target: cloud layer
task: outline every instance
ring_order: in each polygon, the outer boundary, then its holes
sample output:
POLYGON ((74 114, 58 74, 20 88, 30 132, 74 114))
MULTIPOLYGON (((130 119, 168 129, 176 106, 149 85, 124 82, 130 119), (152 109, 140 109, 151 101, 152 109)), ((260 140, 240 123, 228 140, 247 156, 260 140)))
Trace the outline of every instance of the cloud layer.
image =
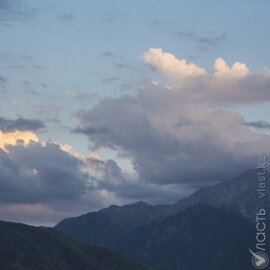
POLYGON ((16 119, 9 119, 2 117, 0 117, 0 131, 4 132, 23 131, 35 131, 39 129, 45 128, 45 124, 41 121, 36 119, 26 119, 21 117, 16 119))
POLYGON ((87 171, 83 170, 84 162, 70 153, 64 150, 65 148, 58 144, 54 143, 44 143, 31 141, 27 142, 17 141, 17 144, 5 144, 5 150, 0 148, 0 211, 2 219, 11 219, 14 221, 21 221, 33 223, 42 223, 42 215, 44 215, 44 222, 50 223, 58 221, 62 218, 75 214, 81 213, 98 207, 102 207, 102 197, 98 190, 95 189, 87 171), (24 217, 18 213, 19 209, 24 213, 24 217))
POLYGON ((173 201, 184 195, 184 192, 191 192, 188 190, 180 190, 171 186, 163 188, 152 184, 146 184, 142 186, 140 181, 132 177, 127 173, 121 170, 115 161, 110 159, 105 161, 101 160, 97 154, 92 154, 86 157, 76 152, 68 145, 40 142, 37 136, 31 140, 22 139, 25 133, 19 133, 17 142, 7 138, 4 149, 0 149, 0 211, 1 219, 34 224, 52 225, 64 218, 77 215, 104 207, 113 204, 120 204, 144 199, 153 202, 169 201, 173 201))
POLYGON ((153 203, 162 203, 175 201, 198 188, 236 175, 246 169, 256 167, 258 155, 267 154, 270 144, 270 137, 266 134, 254 132, 254 128, 260 131, 269 130, 269 123, 264 121, 247 122, 242 115, 231 110, 236 106, 267 102, 270 98, 270 81, 269 70, 254 75, 245 64, 237 62, 230 66, 221 58, 216 58, 213 74, 209 74, 206 70, 159 49, 151 49, 144 54, 144 62, 167 81, 163 85, 148 79, 142 82, 135 93, 117 98, 106 97, 93 107, 89 106, 89 110, 74 111, 73 115, 79 124, 72 132, 87 135, 91 151, 97 151, 108 148, 122 159, 128 159, 134 168, 131 172, 116 159, 102 160, 96 152, 85 156, 77 153, 71 146, 52 142, 42 142, 34 132, 46 126, 40 120, 20 118, 12 119, 0 117, 0 214, 2 218, 32 223, 55 222, 62 218, 87 212, 114 203, 120 204, 138 200, 143 200, 153 203))
POLYGON ((227 106, 235 106, 257 102, 264 102, 270 99, 270 76, 266 73, 252 74, 244 64, 237 62, 229 67, 223 59, 219 58, 215 61, 214 74, 210 75, 203 69, 193 64, 189 64, 184 60, 178 59, 170 53, 165 53, 160 49, 151 49, 144 54, 144 61, 156 71, 167 78, 166 86, 148 81, 144 83, 135 95, 125 96, 118 98, 106 98, 93 108, 89 110, 83 110, 74 114, 81 124, 75 131, 87 135, 95 148, 108 147, 120 151, 122 155, 131 160, 140 180, 144 182, 165 185, 172 183, 186 183, 190 186, 201 186, 231 176, 256 165, 257 156, 266 152, 267 146, 270 146, 270 139, 268 135, 253 133, 245 123, 245 119, 238 113, 226 110, 227 106))

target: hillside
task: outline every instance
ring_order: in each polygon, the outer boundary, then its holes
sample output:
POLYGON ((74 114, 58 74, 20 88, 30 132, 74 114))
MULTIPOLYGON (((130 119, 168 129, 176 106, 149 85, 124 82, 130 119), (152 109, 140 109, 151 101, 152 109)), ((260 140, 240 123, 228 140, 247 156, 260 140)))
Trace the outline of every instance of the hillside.
POLYGON ((95 270, 146 270, 146 268, 124 257, 101 248, 90 246, 54 231, 21 224, 0 221, 0 269, 3 270, 84 270, 88 269, 95 270))

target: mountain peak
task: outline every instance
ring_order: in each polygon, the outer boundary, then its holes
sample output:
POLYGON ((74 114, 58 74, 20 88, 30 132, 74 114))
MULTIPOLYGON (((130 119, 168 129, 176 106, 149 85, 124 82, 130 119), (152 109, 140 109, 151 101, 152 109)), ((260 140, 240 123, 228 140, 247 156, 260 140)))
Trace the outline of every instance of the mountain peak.
POLYGON ((139 206, 151 206, 151 205, 143 201, 139 201, 137 202, 136 202, 132 205, 139 206))
MULTIPOLYGON (((174 214, 194 205, 201 203, 218 207, 224 207, 228 208, 233 209, 239 212, 249 219, 253 219, 255 211, 256 211, 258 196, 257 192, 259 176, 258 174, 259 170, 257 169, 249 169, 244 172, 236 177, 226 180, 215 185, 203 188, 197 191, 190 196, 175 203, 169 210, 169 214, 174 214)), ((268 183, 270 179, 269 174, 266 170, 265 172, 268 177, 265 178, 268 183)), ((269 204, 265 207, 269 208, 269 204)))

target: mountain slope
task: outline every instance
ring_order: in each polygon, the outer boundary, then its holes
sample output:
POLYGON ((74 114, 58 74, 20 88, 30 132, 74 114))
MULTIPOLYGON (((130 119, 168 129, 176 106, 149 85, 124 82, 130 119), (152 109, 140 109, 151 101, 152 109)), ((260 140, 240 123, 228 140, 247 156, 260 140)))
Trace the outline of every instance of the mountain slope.
MULTIPOLYGON (((202 188, 188 197, 179 201, 172 205, 161 205, 153 206, 146 203, 140 202, 131 205, 121 206, 112 206, 101 210, 97 212, 92 212, 78 217, 65 219, 54 227, 55 229, 79 239, 101 246, 109 247, 113 247, 112 243, 139 227, 171 215, 175 215, 183 210, 198 204, 205 204, 229 209, 240 213, 254 222, 258 205, 258 193, 257 195, 258 176, 256 170, 248 170, 235 178, 227 180, 213 186, 202 188)), ((270 200, 268 199, 265 206, 270 214, 270 200)), ((267 183, 270 187, 270 176, 267 172, 267 183)), ((270 189, 268 189, 268 197, 270 196, 270 189)))
MULTIPOLYGON (((247 170, 247 171, 238 176, 238 177, 227 180, 213 186, 206 187, 199 190, 187 198, 181 200, 177 202, 168 208, 166 215, 172 215, 178 213, 183 210, 189 207, 199 204, 205 204, 213 206, 222 207, 235 211, 239 212, 243 215, 251 220, 255 219, 257 209, 259 204, 257 191, 258 187, 258 174, 256 170, 247 170)), ((267 198, 265 201, 264 209, 265 208, 270 210, 270 189, 267 189, 267 198)), ((270 184, 270 174, 266 171, 266 180, 268 187, 270 184)))
POLYGON ((137 260, 143 262, 157 270, 176 270, 180 269, 193 270, 226 270, 253 269, 250 260, 249 248, 254 248, 255 227, 249 220, 238 214, 234 214, 224 209, 220 209, 205 205, 198 205, 185 210, 178 214, 139 228, 126 238, 116 244, 115 249, 124 254, 131 256, 137 260))
POLYGON ((134 204, 122 206, 116 206, 114 205, 96 212, 92 212, 75 218, 69 218, 64 220, 55 226, 55 230, 65 233, 83 241, 105 247, 112 248, 114 243, 117 239, 122 238, 130 232, 138 227, 152 222, 163 215, 165 212, 162 206, 159 207, 153 206, 143 202, 139 202, 134 204))
POLYGON ((13 223, 0 221, 0 269, 7 270, 76 270, 84 270, 88 269, 95 270, 128 270, 145 270, 147 269, 134 262, 122 256, 115 254, 104 249, 91 246, 85 244, 61 234, 47 229, 38 228, 22 224, 13 223))

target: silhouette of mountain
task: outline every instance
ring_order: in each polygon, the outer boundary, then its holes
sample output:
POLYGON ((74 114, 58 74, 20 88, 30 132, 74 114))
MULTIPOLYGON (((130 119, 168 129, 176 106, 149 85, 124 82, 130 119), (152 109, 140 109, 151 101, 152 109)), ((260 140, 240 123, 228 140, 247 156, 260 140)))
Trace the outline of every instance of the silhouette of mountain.
POLYGON ((122 206, 116 206, 114 205, 96 212, 92 212, 75 218, 68 218, 59 223, 55 228, 56 230, 67 234, 81 240, 104 247, 113 248, 113 243, 119 239, 125 237, 130 232, 138 227, 149 223, 159 218, 164 214, 162 214, 167 207, 156 207, 143 202, 138 202, 134 204, 122 206))
MULTIPOLYGON (((251 269, 249 248, 253 247, 255 235, 253 224, 259 204, 258 195, 258 170, 248 170, 239 176, 208 187, 202 188, 190 196, 171 205, 161 205, 153 206, 143 202, 139 202, 131 205, 121 206, 113 206, 78 217, 64 220, 57 225, 55 229, 81 240, 117 251, 152 266, 155 270, 198 269, 203 265, 206 270, 218 270, 251 269)), ((269 200, 264 200, 264 206, 270 213, 269 200)), ((269 185, 269 173, 266 172, 267 185, 269 185)), ((269 198, 269 188, 265 196, 269 198)))
POLYGON ((252 265, 250 261, 251 256, 248 249, 254 247, 255 237, 255 226, 248 220, 241 215, 232 213, 224 209, 220 209, 205 205, 198 205, 187 209, 177 214, 141 227, 136 230, 125 238, 115 244, 115 249, 123 254, 127 255, 152 267, 156 270, 176 270, 180 269, 197 270, 227 270, 252 269, 252 265))
MULTIPOLYGON (((229 209, 233 211, 240 212, 244 216, 254 221, 256 216, 256 212, 259 206, 258 185, 259 178, 257 170, 247 170, 247 171, 238 176, 238 177, 226 180, 213 186, 206 187, 199 190, 187 198, 180 200, 168 208, 166 215, 170 215, 175 214, 189 207, 199 204, 205 204, 213 206, 222 207, 229 209)), ((263 207, 270 210, 270 200, 268 199, 270 195, 270 190, 267 188, 263 207)), ((266 184, 269 185, 270 183, 270 174, 266 171, 266 184)))
POLYGON ((146 268, 122 256, 97 247, 87 245, 55 231, 43 228, 39 228, 22 224, 13 223, 0 221, 0 269, 7 270, 50 270, 54 269, 61 270, 84 270, 88 269, 95 270, 146 270, 146 268))
MULTIPOLYGON (((148 224, 154 221, 180 212, 185 209, 198 204, 205 204, 229 209, 233 211, 239 212, 246 217, 254 221, 258 205, 258 196, 257 192, 258 186, 258 176, 256 170, 248 170, 235 178, 224 181, 213 186, 202 188, 190 196, 179 201, 171 205, 158 205, 154 206, 143 202, 139 202, 131 205, 119 206, 114 205, 96 212, 92 212, 78 217, 65 219, 55 226, 55 229, 79 239, 95 244, 103 246, 110 246, 111 242, 140 226, 148 224)), ((269 200, 266 200, 265 208, 270 210, 270 205, 269 200)), ((269 173, 267 171, 267 182, 269 186, 269 173)), ((270 196, 269 188, 267 191, 267 197, 270 196)))

